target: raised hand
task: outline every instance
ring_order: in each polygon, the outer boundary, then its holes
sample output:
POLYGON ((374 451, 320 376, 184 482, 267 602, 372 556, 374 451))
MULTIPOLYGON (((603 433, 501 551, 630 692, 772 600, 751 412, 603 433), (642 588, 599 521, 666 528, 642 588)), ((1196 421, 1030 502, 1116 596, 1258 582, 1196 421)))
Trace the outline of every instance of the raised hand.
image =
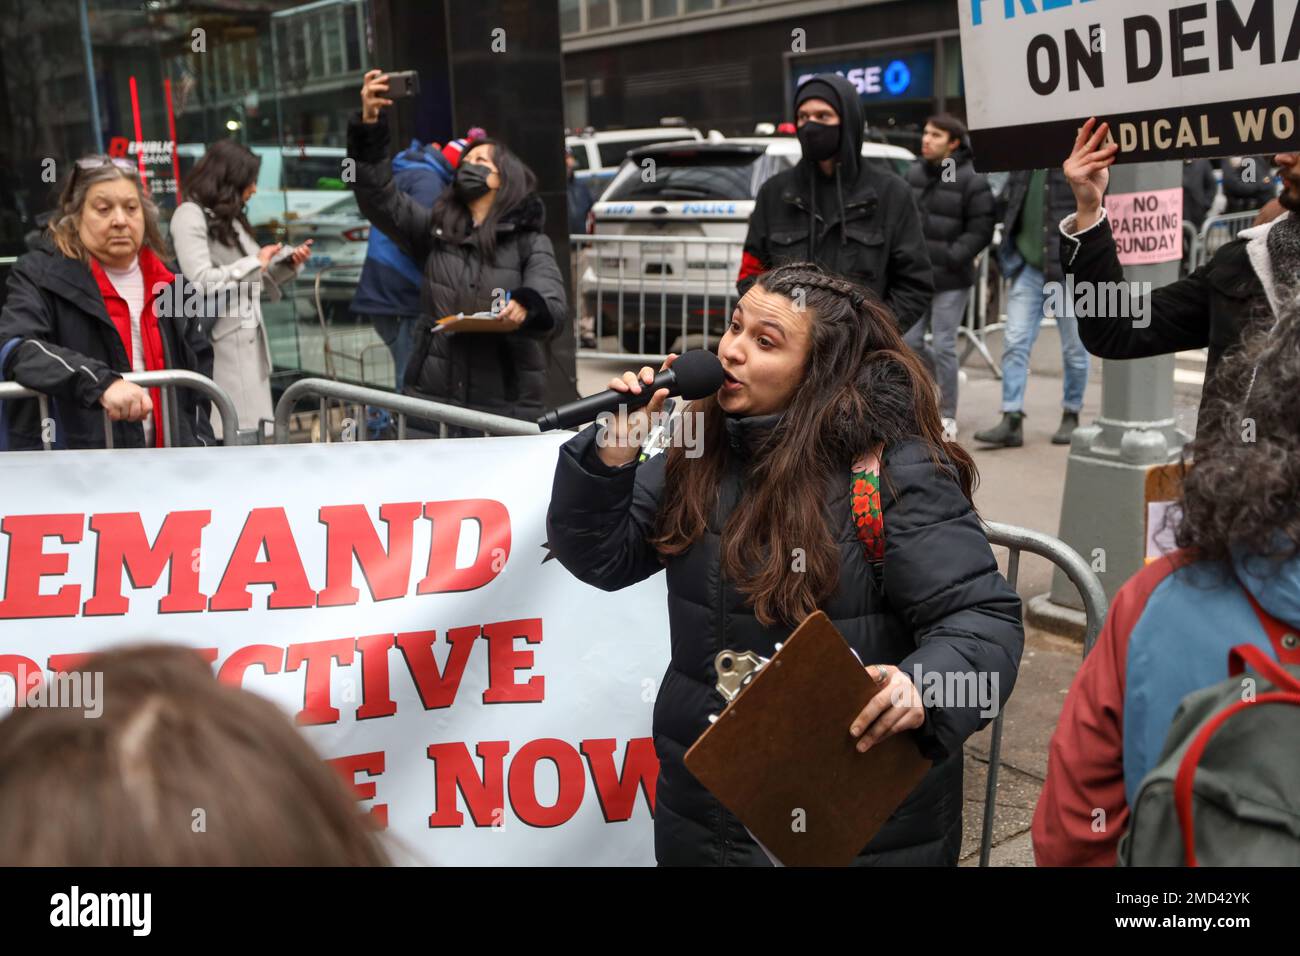
POLYGON ((1109 134, 1108 124, 1103 122, 1098 126, 1095 118, 1090 118, 1079 130, 1071 153, 1062 166, 1063 172, 1076 198, 1077 210, 1076 231, 1086 229, 1096 222, 1099 217, 1104 195, 1109 183, 1109 167, 1114 163, 1118 150, 1118 144, 1101 145, 1109 134))
POLYGON ((385 106, 393 106, 393 101, 384 97, 389 89, 389 76, 381 70, 375 69, 367 72, 364 76, 361 91, 362 113, 362 122, 369 124, 378 122, 381 108, 385 106))

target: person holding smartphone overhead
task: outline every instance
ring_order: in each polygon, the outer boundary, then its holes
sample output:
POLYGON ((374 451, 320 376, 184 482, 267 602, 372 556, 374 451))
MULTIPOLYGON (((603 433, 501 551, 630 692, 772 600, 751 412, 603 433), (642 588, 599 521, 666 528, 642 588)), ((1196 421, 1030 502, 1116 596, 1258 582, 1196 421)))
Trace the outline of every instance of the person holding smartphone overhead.
MULTIPOLYGON (((807 263, 795 263, 762 274, 738 303, 717 351, 726 379, 717 394, 689 405, 684 414, 699 414, 703 448, 693 457, 680 444, 643 462, 629 431, 644 435, 668 393, 659 389, 647 406, 586 429, 560 448, 547 521, 547 541, 557 560, 578 579, 607 591, 622 589, 666 569, 671 657, 655 700, 652 734, 661 769, 656 783, 655 853, 661 865, 766 865, 767 858, 745 829, 687 770, 682 758, 725 702, 715 689, 714 656, 725 649, 769 656, 813 610, 824 610, 885 693, 878 694, 849 725, 827 728, 864 752, 889 735, 912 730, 919 750, 935 764, 855 861, 860 865, 956 865, 961 845, 962 745, 1010 695, 1024 643, 1019 598, 1002 577, 971 501, 976 466, 959 444, 945 441, 932 381, 883 306, 868 290, 807 263), (943 687, 984 685, 991 692, 983 702, 920 692, 937 681, 943 687)), ((610 389, 639 395, 655 373, 649 366, 610 381, 610 389)))
POLYGON ((451 184, 430 210, 396 188, 389 159, 389 130, 380 110, 389 105, 389 75, 375 69, 366 73, 361 92, 362 110, 348 126, 348 155, 358 163, 354 190, 362 213, 423 268, 422 318, 403 389, 410 395, 532 421, 542 414, 548 361, 545 343, 562 326, 568 309, 564 285, 549 238, 543 233, 544 209, 533 172, 499 140, 483 137, 470 141, 451 184), (452 314, 494 313, 503 325, 502 332, 434 332, 436 320, 452 314))
MULTIPOLYGON (((212 317, 213 378, 234 400, 241 430, 258 429, 260 421, 274 418, 270 381, 272 361, 260 300, 264 292, 275 302, 281 297, 281 286, 293 280, 309 256, 311 240, 293 249, 278 243, 258 247, 245 214, 245 206, 256 191, 261 159, 245 146, 227 138, 211 145, 196 165, 184 186, 185 201, 176 208, 169 229, 181 273, 204 289, 205 301, 215 304, 218 313, 212 317)), ((217 437, 222 439, 220 418, 213 412, 212 426, 217 437)))

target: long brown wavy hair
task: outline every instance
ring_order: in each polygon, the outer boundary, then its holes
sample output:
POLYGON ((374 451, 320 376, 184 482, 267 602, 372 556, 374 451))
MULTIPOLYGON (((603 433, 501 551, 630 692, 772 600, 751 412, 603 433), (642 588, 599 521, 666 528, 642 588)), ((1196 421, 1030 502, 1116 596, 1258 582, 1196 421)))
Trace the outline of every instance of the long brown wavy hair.
POLYGON ((221 139, 209 146, 190 174, 184 186, 185 195, 207 211, 208 229, 220 244, 238 249, 238 241, 234 227, 235 222, 240 223, 248 234, 252 235, 253 229, 246 215, 243 193, 251 185, 257 183, 262 159, 246 146, 230 139, 221 139))
POLYGON ((1300 554, 1300 410, 1300 294, 1293 284, 1275 323, 1267 312, 1254 316, 1243 336, 1242 344, 1222 357, 1207 392, 1194 443, 1184 450, 1184 469, 1176 537, 1179 547, 1194 549, 1203 560, 1225 561, 1237 550, 1281 562, 1300 554))
MULTIPOLYGON (((889 311, 867 290, 808 263, 795 263, 767 272, 757 280, 762 289, 802 302, 811 320, 811 345, 802 381, 774 430, 749 462, 744 479, 746 490, 721 531, 723 572, 747 598, 760 623, 796 625, 834 593, 839 583, 840 554, 826 516, 826 499, 836 479, 846 488, 852 462, 878 445, 918 439, 928 445, 936 467, 948 469, 969 500, 979 479, 973 459, 957 444, 944 442, 934 382, 914 352, 904 343, 889 311), (794 549, 804 549, 805 571, 791 571, 794 549)), ((714 396, 693 404, 690 412, 703 412, 701 455, 688 459, 685 448, 675 445, 666 454, 665 486, 653 544, 663 557, 686 553, 701 536, 718 502, 721 483, 731 463, 723 410, 714 396)))

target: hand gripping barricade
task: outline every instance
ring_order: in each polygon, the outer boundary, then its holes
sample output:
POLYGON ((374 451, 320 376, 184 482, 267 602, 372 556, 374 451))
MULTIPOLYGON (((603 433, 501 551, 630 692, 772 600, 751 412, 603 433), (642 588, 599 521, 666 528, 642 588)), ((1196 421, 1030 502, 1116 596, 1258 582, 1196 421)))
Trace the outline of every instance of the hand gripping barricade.
MULTIPOLYGON (((164 369, 152 371, 123 373, 122 378, 144 388, 159 388, 162 392, 162 406, 158 411, 158 420, 165 422, 168 429, 167 444, 171 447, 174 436, 169 433, 174 423, 169 412, 174 391, 179 387, 200 391, 212 401, 222 421, 223 434, 237 437, 235 444, 256 442, 256 432, 239 432, 238 427, 238 416, 232 399, 222 388, 209 378, 191 371, 180 369, 164 369)), ((54 427, 47 430, 43 436, 44 451, 62 448, 56 414, 51 416, 49 396, 26 388, 16 382, 0 381, 0 451, 10 450, 4 408, 5 401, 34 400, 38 402, 41 419, 51 421, 54 427)), ((6 343, 0 354, 0 369, 2 369, 11 349, 19 344, 20 340, 14 339, 6 343)), ((104 411, 106 447, 113 448, 112 428, 107 411, 104 411)))

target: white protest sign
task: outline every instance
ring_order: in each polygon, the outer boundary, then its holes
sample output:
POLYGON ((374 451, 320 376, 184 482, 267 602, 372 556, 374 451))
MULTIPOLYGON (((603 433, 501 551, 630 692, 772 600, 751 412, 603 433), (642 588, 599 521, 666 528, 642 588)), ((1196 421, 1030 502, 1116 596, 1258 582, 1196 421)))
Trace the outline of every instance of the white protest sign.
POLYGON ((223 679, 273 699, 295 718, 308 740, 356 787, 363 806, 417 859, 442 865, 653 864, 652 810, 657 767, 650 731, 654 698, 667 662, 669 641, 663 576, 611 595, 576 581, 545 548, 545 515, 561 436, 168 450, 28 452, 6 454, 0 478, 0 712, 15 704, 16 673, 73 669, 88 652, 143 639, 200 648, 223 679))
POLYGON ((1300 0, 958 0, 967 113, 978 169, 1057 168, 1068 154, 1078 127, 1091 115, 1106 120, 1120 146, 1119 163, 1205 156, 1270 154, 1297 147, 1300 100, 1300 0))

